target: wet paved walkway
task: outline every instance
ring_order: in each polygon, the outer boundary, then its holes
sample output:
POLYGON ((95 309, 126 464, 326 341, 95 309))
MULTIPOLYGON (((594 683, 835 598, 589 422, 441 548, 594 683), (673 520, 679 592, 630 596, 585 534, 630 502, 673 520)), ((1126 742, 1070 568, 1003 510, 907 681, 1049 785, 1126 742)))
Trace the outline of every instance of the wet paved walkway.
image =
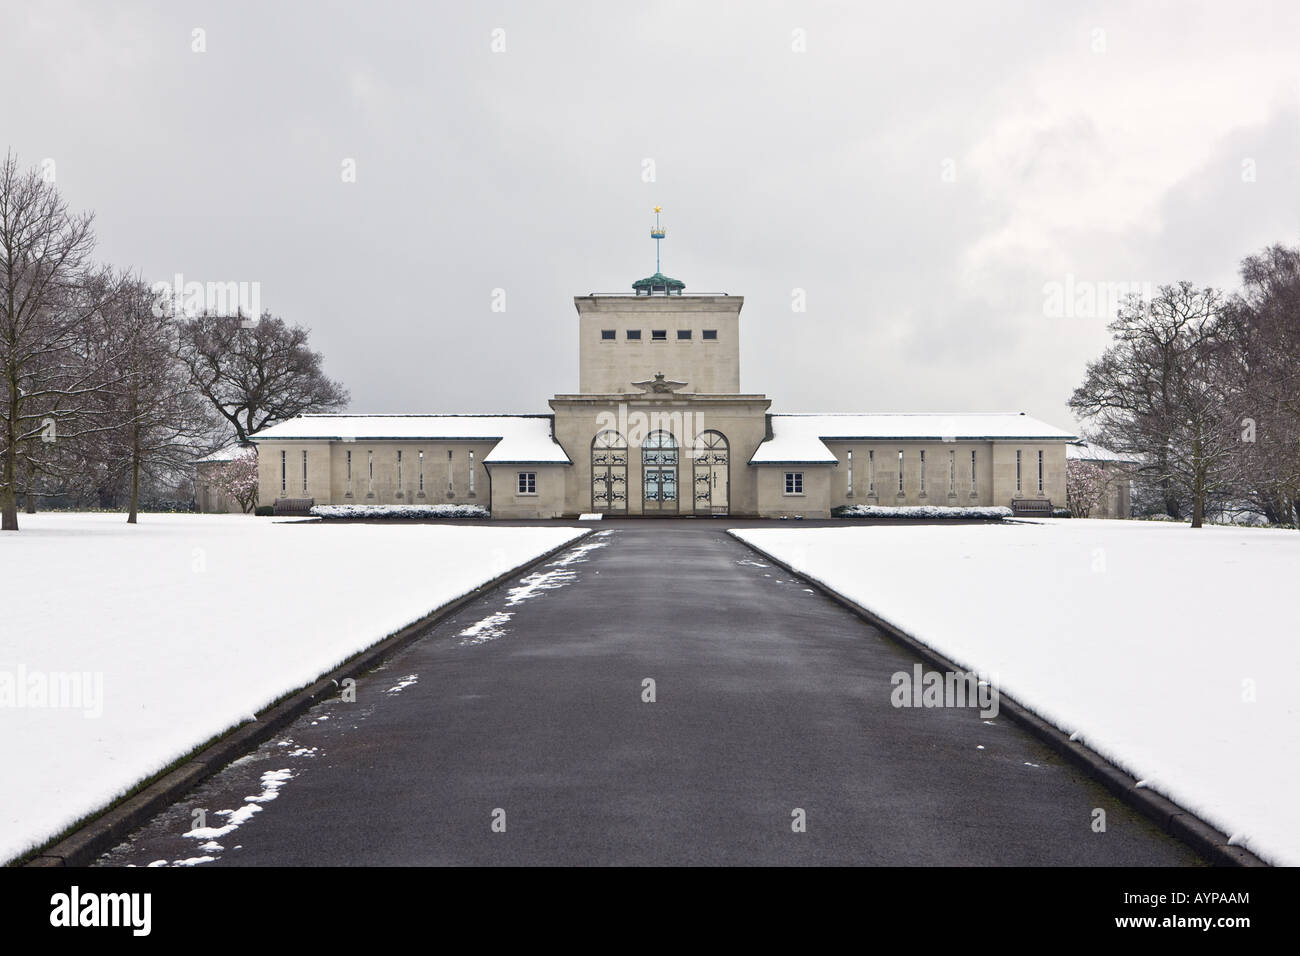
POLYGON ((878 631, 728 537, 721 522, 614 522, 545 565, 469 605, 357 682, 357 701, 327 701, 156 818, 102 860, 110 864, 292 865, 581 864, 981 864, 1184 865, 1202 862, 1004 717, 985 722, 974 709, 896 709, 890 704, 891 675, 918 662, 878 631), (1092 832, 1093 809, 1107 810, 1107 832, 1092 832), (204 810, 207 830, 193 831, 194 810, 204 810), (653 680, 654 702, 646 702, 646 679, 653 680))

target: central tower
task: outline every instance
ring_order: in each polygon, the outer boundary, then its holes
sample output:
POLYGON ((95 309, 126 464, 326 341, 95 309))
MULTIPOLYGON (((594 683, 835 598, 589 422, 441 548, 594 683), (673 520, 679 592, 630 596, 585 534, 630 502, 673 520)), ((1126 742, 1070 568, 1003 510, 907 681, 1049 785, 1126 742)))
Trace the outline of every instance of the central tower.
POLYGON ((767 436, 768 397, 739 392, 739 317, 744 298, 722 294, 685 294, 686 283, 663 274, 660 248, 666 234, 657 206, 651 236, 656 242, 656 273, 633 283, 631 292, 575 296, 579 322, 579 392, 552 397, 553 434, 572 464, 566 484, 566 513, 650 516, 757 514, 756 471, 747 464, 767 436))
POLYGON ((585 394, 639 394, 644 390, 637 385, 661 375, 668 381, 679 383, 681 392, 705 394, 739 394, 739 317, 744 297, 721 294, 684 295, 685 282, 662 274, 659 246, 667 233, 660 220, 661 207, 655 207, 656 220, 650 236, 656 241, 656 274, 632 282, 632 293, 578 295, 574 300, 579 316, 579 392, 585 394))

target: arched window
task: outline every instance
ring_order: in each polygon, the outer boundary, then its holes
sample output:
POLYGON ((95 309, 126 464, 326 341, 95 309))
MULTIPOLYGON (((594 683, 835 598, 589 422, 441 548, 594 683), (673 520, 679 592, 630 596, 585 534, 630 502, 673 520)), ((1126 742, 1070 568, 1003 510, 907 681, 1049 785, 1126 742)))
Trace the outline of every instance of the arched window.
POLYGON ((627 484, 628 448, 626 439, 616 430, 607 429, 598 433, 593 440, 591 451, 592 493, 592 512, 627 512, 627 484))
POLYGON ((678 512, 678 448, 676 440, 669 432, 658 430, 649 434, 642 445, 643 487, 643 511, 649 513, 678 512))

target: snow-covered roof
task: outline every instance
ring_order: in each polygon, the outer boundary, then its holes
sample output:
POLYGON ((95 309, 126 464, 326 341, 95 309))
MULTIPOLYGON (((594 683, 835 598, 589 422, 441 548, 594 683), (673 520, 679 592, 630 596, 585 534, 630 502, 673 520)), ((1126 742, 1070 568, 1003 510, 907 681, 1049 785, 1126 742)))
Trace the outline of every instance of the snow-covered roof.
POLYGON ((1128 464, 1139 464, 1138 460, 1132 457, 1120 454, 1102 446, 1082 441, 1075 441, 1066 446, 1067 459, 1119 463, 1128 464))
POLYGON ((256 454, 256 448, 235 442, 225 446, 204 457, 197 459, 196 464, 230 462, 243 455, 250 454, 256 454))
POLYGON ((504 415, 407 414, 387 415, 309 414, 276 424, 253 436, 254 441, 298 440, 377 441, 400 440, 477 440, 498 442, 484 459, 485 463, 571 463, 563 449, 552 437, 551 418, 545 415, 504 415))
POLYGON ((823 442, 835 440, 927 440, 931 441, 974 440, 1073 440, 1075 435, 1020 413, 897 413, 847 414, 771 414, 772 438, 761 444, 750 461, 754 464, 802 463, 835 463, 837 459, 823 442))

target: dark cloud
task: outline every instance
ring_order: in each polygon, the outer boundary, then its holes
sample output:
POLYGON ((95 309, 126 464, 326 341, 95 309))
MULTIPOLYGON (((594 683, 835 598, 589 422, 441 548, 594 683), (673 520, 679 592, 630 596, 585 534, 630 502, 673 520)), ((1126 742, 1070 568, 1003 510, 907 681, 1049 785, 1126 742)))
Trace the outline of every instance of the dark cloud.
POLYGON ((1196 8, 998 4, 879 8, 853 4, 543 3, 346 5, 225 3, 112 7, 87 1, 20 10, 0 37, 0 73, 8 90, 3 129, 26 162, 52 158, 70 202, 97 210, 102 257, 156 277, 259 281, 267 308, 310 326, 332 372, 349 385, 356 410, 524 411, 544 409, 549 394, 576 388, 576 293, 623 290, 654 267, 650 207, 666 207, 665 270, 696 290, 745 294, 742 386, 768 392, 782 410, 1021 409, 1068 426, 1064 402, 1105 339, 1105 316, 1064 320, 1044 315, 1043 284, 1065 279, 1231 282, 1239 257, 1273 241, 1295 241, 1300 198, 1296 175, 1300 14, 1286 5, 1213 4, 1196 8), (206 30, 207 53, 190 52, 193 29, 206 30), (1241 161, 1255 159, 1257 182, 1242 184, 1241 161), (356 160, 357 182, 341 182, 343 160, 356 160), (791 311, 793 289, 806 291, 807 312, 791 311), (491 311, 493 289, 506 290, 506 312, 491 311), (643 160, 654 160, 657 181, 643 182, 643 160), (496 28, 504 30, 505 53, 491 52, 496 28))

